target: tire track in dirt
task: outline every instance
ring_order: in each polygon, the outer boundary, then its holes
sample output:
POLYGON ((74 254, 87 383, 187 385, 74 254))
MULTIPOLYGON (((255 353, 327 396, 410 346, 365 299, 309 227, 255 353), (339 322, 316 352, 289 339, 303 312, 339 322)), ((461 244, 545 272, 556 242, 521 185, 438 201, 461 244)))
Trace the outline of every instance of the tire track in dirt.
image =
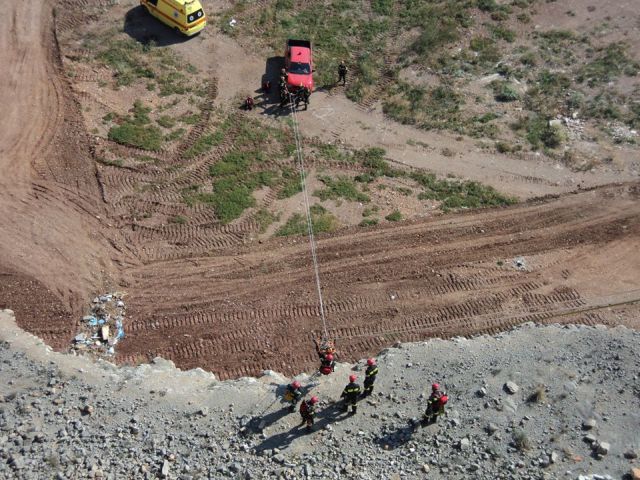
MULTIPOLYGON (((331 335, 337 337, 343 360, 353 360, 400 341, 497 332, 526 321, 555 322, 558 312, 589 307, 589 302, 580 290, 549 278, 545 272, 567 270, 574 255, 580 249, 626 239, 637 242, 640 237, 640 210, 635 186, 612 187, 514 207, 432 219, 373 229, 355 236, 349 231, 320 238, 318 251, 331 335), (519 271, 510 265, 497 266, 495 261, 520 255, 550 260, 536 261, 537 269, 519 271)), ((123 343, 118 359, 125 362, 162 354, 184 368, 202 366, 225 378, 257 374, 268 368, 290 373, 315 367, 316 359, 310 338, 321 333, 319 313, 312 283, 305 239, 275 239, 215 257, 192 257, 187 261, 153 262, 131 270, 133 300, 128 305, 132 319, 128 341, 123 343)), ((589 324, 606 321, 609 317, 578 313, 569 317, 589 324)))

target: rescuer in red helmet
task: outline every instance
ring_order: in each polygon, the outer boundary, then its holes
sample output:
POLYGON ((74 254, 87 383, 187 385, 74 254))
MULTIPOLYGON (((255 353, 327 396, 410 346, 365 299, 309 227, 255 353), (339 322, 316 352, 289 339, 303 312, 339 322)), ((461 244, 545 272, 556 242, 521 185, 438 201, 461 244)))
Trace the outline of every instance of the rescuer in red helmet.
POLYGON ((439 383, 432 383, 432 392, 427 402, 427 407, 423 419, 423 423, 430 424, 435 423, 440 415, 444 414, 445 405, 448 401, 448 397, 445 392, 441 391, 439 383))
POLYGON ((294 412, 296 408, 298 402, 302 396, 301 385, 299 381, 295 380, 291 384, 287 385, 284 395, 285 402, 291 403, 289 408, 291 412, 294 412))
POLYGON ((372 394, 376 377, 378 373, 378 367, 374 358, 369 358, 367 361, 367 368, 365 372, 364 388, 363 397, 366 397, 372 394))
POLYGON ((313 396, 308 400, 304 401, 301 403, 299 411, 302 418, 301 426, 306 424, 307 430, 311 430, 313 426, 314 422, 315 406, 319 400, 317 396, 313 396))
POLYGON ((324 340, 320 344, 315 338, 314 340, 315 346, 321 363, 319 371, 324 375, 327 375, 331 373, 335 370, 336 358, 336 350, 333 342, 329 340, 324 340))
POLYGON ((343 391, 341 396, 345 402, 345 410, 349 413, 349 406, 353 407, 352 408, 351 414, 355 414, 357 410, 357 400, 361 393, 361 388, 356 382, 357 378, 356 375, 349 375, 349 382, 343 391))

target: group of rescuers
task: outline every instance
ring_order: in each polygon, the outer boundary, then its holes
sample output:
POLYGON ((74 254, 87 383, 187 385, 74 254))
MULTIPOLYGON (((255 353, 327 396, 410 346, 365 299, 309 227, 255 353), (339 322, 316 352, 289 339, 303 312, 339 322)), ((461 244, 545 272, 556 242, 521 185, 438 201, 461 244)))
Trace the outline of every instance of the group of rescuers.
MULTIPOLYGON (((344 389, 341 396, 344 402, 344 410, 352 415, 357 412, 357 403, 359 399, 367 397, 373 393, 374 385, 379 371, 375 358, 368 358, 364 381, 364 390, 357 382, 357 375, 349 375, 349 382, 344 389)), ((427 401, 427 407, 422 419, 422 425, 427 425, 435 423, 440 415, 444 413, 445 404, 449 401, 447 394, 441 390, 439 384, 435 383, 432 386, 432 392, 427 401)), ((319 342, 314 339, 320 362, 319 374, 328 375, 335 371, 336 351, 334 342, 326 340, 319 342)), ((299 410, 301 418, 301 426, 306 425, 307 430, 312 430, 316 408, 319 401, 318 396, 312 396, 308 399, 304 400, 300 403, 299 410)), ((289 408, 291 412, 295 412, 297 404, 302 398, 301 383, 296 380, 285 387, 284 400, 290 404, 289 408)))
MULTIPOLYGON (((301 83, 298 88, 294 90, 290 90, 288 86, 288 76, 286 70, 283 68, 280 73, 279 85, 280 103, 280 107, 284 107, 291 102, 292 106, 294 103, 297 110, 301 102, 305 104, 305 110, 307 109, 310 102, 311 90, 306 86, 301 83)), ((338 67, 338 83, 342 82, 343 85, 346 85, 346 77, 348 69, 344 61, 341 61, 338 67)), ((255 100, 250 94, 245 100, 245 110, 252 110, 255 105, 255 100)), ((269 92, 271 88, 271 81, 265 80, 262 85, 262 89, 265 94, 269 92)))

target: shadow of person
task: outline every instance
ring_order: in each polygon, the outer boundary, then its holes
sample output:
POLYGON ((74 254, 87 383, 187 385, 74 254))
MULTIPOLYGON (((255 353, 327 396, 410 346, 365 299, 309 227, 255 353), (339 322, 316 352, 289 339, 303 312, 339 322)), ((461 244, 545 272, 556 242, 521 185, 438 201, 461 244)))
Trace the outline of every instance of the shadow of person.
POLYGON ((318 412, 316 416, 316 421, 314 426, 314 430, 319 430, 324 428, 328 425, 332 423, 344 420, 350 416, 345 409, 345 405, 343 401, 339 401, 329 405, 318 412))
POLYGON ((304 434, 306 431, 297 425, 288 430, 273 436, 267 438, 257 446, 255 448, 256 453, 260 454, 266 450, 272 450, 275 448, 282 450, 288 447, 294 439, 304 434))
POLYGON ((124 32, 136 41, 144 45, 166 46, 185 42, 192 38, 186 36, 166 25, 148 13, 145 7, 139 5, 132 8, 125 14, 124 23, 124 32))
POLYGON ((398 448, 404 445, 409 441, 410 441, 415 431, 418 429, 419 423, 410 422, 408 425, 393 430, 387 431, 373 441, 385 450, 389 450, 398 448))

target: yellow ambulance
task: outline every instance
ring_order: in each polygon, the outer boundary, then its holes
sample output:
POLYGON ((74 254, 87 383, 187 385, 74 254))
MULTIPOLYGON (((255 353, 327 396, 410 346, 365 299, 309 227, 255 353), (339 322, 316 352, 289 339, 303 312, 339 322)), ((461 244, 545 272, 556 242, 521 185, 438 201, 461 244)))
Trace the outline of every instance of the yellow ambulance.
POLYGON ((206 24, 206 16, 199 0, 140 0, 140 4, 146 8, 149 13, 167 25, 185 35, 191 36, 202 30, 206 24))

